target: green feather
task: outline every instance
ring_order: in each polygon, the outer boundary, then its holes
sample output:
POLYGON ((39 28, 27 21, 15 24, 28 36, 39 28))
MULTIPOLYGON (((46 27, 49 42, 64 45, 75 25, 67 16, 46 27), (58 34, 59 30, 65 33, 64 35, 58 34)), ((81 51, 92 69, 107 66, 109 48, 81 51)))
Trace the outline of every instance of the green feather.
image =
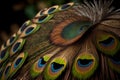
POLYGON ((49 21, 49 20, 55 15, 52 14, 48 15, 36 16, 32 21, 35 23, 40 23, 38 24, 42 23, 45 23, 49 21))
POLYGON ((78 56, 75 60, 73 64, 72 71, 73 75, 78 78, 81 79, 86 79, 90 77, 92 74, 93 76, 93 74, 95 71, 98 65, 98 59, 97 61, 96 57, 89 53, 82 53, 79 55, 78 56))
POLYGON ((9 76, 10 78, 21 68, 25 61, 28 55, 28 53, 26 52, 22 52, 22 54, 21 52, 13 62, 11 66, 9 76))
POLYGON ((31 23, 31 21, 29 20, 27 21, 24 22, 24 23, 20 28, 17 33, 18 35, 22 35, 21 34, 31 23))
POLYGON ((30 72, 30 73, 33 79, 34 78, 36 77, 42 73, 45 66, 47 62, 47 61, 53 56, 49 54, 47 55, 46 55, 37 60, 32 66, 30 72))
POLYGON ((20 37, 22 38, 30 35, 34 33, 40 29, 40 25, 38 24, 33 24, 29 25, 21 34, 20 37))
POLYGON ((12 46, 12 48, 10 50, 10 56, 14 55, 16 53, 22 49, 25 43, 25 39, 18 39, 12 46))
POLYGON ((44 12, 43 14, 52 14, 59 11, 59 7, 60 6, 57 5, 53 6, 49 8, 45 11, 44 12))
POLYGON ((9 40, 8 38, 6 45, 7 43, 7 47, 8 47, 15 43, 15 42, 18 38, 18 35, 17 34, 13 34, 12 37, 11 36, 9 40))
POLYGON ((5 49, 1 51, 0 52, 0 64, 4 61, 9 57, 9 49, 5 49))
POLYGON ((94 35, 96 35, 95 39, 97 48, 102 52, 108 55, 114 56, 120 49, 120 42, 118 38, 111 34, 107 32, 101 31, 102 32, 96 31, 98 32, 94 35))
POLYGON ((57 78, 62 72, 65 68, 67 63, 65 59, 60 57, 57 57, 53 59, 47 66, 44 72, 44 74, 45 80, 53 80, 57 78), (59 67, 58 68, 58 66, 59 66, 59 67))
POLYGON ((91 22, 85 21, 76 21, 74 22, 73 22, 67 25, 63 30, 61 34, 63 38, 69 40, 74 38, 78 36, 82 33, 89 29, 89 28, 91 24, 91 22))

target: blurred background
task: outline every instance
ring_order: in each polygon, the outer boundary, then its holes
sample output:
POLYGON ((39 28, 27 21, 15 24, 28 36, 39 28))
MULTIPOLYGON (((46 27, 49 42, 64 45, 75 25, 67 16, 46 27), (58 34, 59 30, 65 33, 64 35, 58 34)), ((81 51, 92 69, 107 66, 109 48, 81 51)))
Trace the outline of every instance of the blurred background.
MULTIPOLYGON (((26 20, 31 19, 35 16, 38 11, 46 7, 50 7, 51 6, 59 4, 57 5, 59 5, 67 3, 73 1, 73 0, 0 0, 0 44, 8 39, 13 33, 17 32, 20 27, 26 20)), ((111 5, 114 5, 116 8, 120 8, 120 0, 114 0, 114 3, 111 5)), ((81 0, 74 0, 76 1, 83 1, 81 0)))

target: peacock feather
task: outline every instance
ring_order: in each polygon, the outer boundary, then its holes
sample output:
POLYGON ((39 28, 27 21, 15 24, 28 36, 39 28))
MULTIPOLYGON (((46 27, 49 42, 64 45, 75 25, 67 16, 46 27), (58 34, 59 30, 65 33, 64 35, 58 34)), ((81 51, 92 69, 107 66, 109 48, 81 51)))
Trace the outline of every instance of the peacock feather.
POLYGON ((17 33, 16 33, 1 46, 0 55, 0 80, 120 80, 120 9, 116 9, 110 5, 114 2, 110 0, 107 1, 103 0, 100 1, 94 0, 92 1, 83 1, 83 3, 71 2, 66 4, 60 5, 55 5, 49 8, 45 8, 45 9, 39 11, 34 18, 25 22, 18 31, 17 33))

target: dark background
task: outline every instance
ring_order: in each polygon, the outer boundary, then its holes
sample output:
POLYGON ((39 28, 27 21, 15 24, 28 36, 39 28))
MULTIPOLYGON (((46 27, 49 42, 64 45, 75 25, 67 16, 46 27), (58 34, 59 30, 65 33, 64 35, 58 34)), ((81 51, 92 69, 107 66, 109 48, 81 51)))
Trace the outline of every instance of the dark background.
MULTIPOLYGON (((64 1, 66 0, 0 0, 0 40, 5 41, 14 33, 15 33, 24 22, 29 19, 32 19, 36 14, 39 10, 45 7, 47 7, 57 4, 62 4, 73 1, 71 0, 67 1, 69 0, 64 1)), ((120 8, 120 0, 114 0, 113 4, 111 4, 117 8, 120 8)))

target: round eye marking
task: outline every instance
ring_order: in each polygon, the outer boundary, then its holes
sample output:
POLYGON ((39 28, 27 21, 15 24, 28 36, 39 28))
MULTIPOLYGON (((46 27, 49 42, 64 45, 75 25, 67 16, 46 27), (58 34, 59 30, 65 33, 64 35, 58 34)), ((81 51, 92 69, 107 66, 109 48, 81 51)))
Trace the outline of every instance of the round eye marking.
POLYGON ((72 2, 70 3, 68 3, 61 6, 60 9, 61 11, 64 10, 68 9, 74 5, 74 3, 72 2))
POLYGON ((30 25, 31 21, 29 20, 27 21, 22 25, 17 33, 19 35, 23 33, 26 28, 30 25))
POLYGON ((7 50, 4 50, 0 52, 0 59, 3 59, 5 57, 6 51, 7 50))
POLYGON ((22 32, 27 28, 28 24, 25 22, 21 27, 21 32, 22 32))
POLYGON ((5 71, 5 75, 7 75, 11 67, 12 66, 7 66, 7 67, 5 71))
POLYGON ((9 55, 8 49, 3 49, 5 50, 0 51, 0 63, 1 63, 7 59, 9 55))
POLYGON ((54 80, 59 76, 60 76, 65 69, 67 64, 67 60, 65 58, 59 57, 54 58, 52 61, 51 60, 48 64, 48 66, 47 64, 44 72, 44 76, 46 80, 54 80))
POLYGON ((51 33, 50 36, 50 38, 51 42, 57 45, 60 45, 65 46, 73 43, 80 39, 87 30, 91 27, 92 23, 87 19, 84 21, 77 20, 75 19, 70 20, 72 19, 68 20, 66 20, 55 27, 54 28, 51 33))
POLYGON ((14 68, 18 68, 17 67, 22 60, 22 58, 21 57, 17 59, 14 65, 14 68))
POLYGON ((25 43, 25 39, 20 39, 15 42, 10 50, 10 55, 12 56, 13 55, 22 49, 25 43))
POLYGON ((44 61, 43 57, 39 59, 31 66, 30 73, 30 74, 32 77, 33 78, 37 77, 40 73, 41 74, 46 64, 46 61, 44 61))
POLYGON ((3 50, 9 47, 10 46, 17 40, 18 36, 17 34, 13 34, 1 47, 1 50, 3 50))
POLYGON ((53 53, 52 55, 48 54, 45 55, 37 60, 31 67, 30 72, 30 73, 32 77, 33 78, 34 78, 41 74, 43 71, 46 65, 48 60, 52 57, 53 53))
POLYGON ((33 29, 35 28, 31 27, 27 29, 25 33, 28 35, 29 34, 33 31, 33 29))
POLYGON ((41 58, 40 59, 38 62, 38 67, 44 67, 46 63, 47 62, 43 60, 45 59, 41 58))
POLYGON ((109 38, 103 41, 100 41, 99 43, 104 46, 107 47, 107 46, 111 46, 114 42, 114 38, 110 37, 109 38))
POLYGON ((10 43, 12 43, 14 41, 15 37, 11 37, 10 39, 10 43))
POLYGON ((20 36, 22 38, 30 35, 34 33, 40 29, 40 25, 38 24, 32 24, 28 26, 23 32, 20 36))
POLYGON ((15 52, 17 52, 19 47, 21 43, 19 42, 15 44, 13 48, 13 52, 17 53, 15 52))
POLYGON ((53 13, 56 8, 50 8, 48 11, 49 14, 53 13))
POLYGON ((45 16, 41 16, 38 20, 38 22, 42 23, 47 17, 47 15, 43 15, 45 16))
POLYGON ((7 79, 10 75, 10 71, 12 63, 8 63, 5 68, 4 72, 2 74, 1 80, 7 80, 7 79))
POLYGON ((53 6, 47 9, 44 13, 44 14, 48 15, 46 14, 51 14, 56 12, 59 11, 59 7, 60 6, 57 5, 53 6))
POLYGON ((22 52, 22 54, 21 52, 13 62, 11 66, 10 73, 10 77, 11 77, 21 68, 25 61, 28 55, 28 53, 26 52, 22 52))
POLYGON ((95 43, 98 50, 107 55, 113 56, 119 51, 120 47, 120 43, 119 39, 112 34, 108 33, 109 32, 101 31, 102 30, 98 31, 95 33, 95 43))
POLYGON ((51 68, 52 72, 57 72, 63 68, 64 66, 64 64, 61 64, 53 62, 51 65, 51 68))
POLYGON ((76 77, 80 79, 86 79, 90 77, 92 74, 93 76, 93 74, 97 68, 98 64, 98 60, 95 55, 94 55, 90 53, 86 53, 82 52, 84 53, 80 53, 76 58, 73 64, 72 70, 72 74, 76 77))
POLYGON ((75 38, 76 37, 81 33, 85 31, 85 30, 89 28, 90 23, 88 22, 82 22, 76 21, 78 22, 74 22, 66 26, 63 30, 61 34, 63 38, 68 40, 71 39, 75 38))
POLYGON ((48 22, 54 15, 52 14, 48 15, 50 14, 47 15, 37 16, 33 19, 32 20, 33 23, 39 24, 48 22))
POLYGON ((78 65, 81 67, 88 67, 92 64, 93 60, 91 59, 79 59, 78 61, 78 65))

